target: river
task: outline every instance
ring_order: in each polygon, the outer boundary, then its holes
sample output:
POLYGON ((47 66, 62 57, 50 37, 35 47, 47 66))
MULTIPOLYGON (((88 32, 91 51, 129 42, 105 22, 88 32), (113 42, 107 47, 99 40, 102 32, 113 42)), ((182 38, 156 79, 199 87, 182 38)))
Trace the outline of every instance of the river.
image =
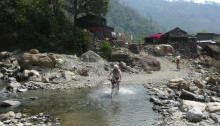
POLYGON ((154 112, 152 109, 153 104, 149 101, 149 97, 150 97, 147 93, 145 88, 141 85, 121 85, 119 94, 115 94, 113 98, 110 98, 110 87, 104 86, 98 88, 92 89, 80 89, 60 91, 29 91, 25 93, 21 93, 12 99, 15 99, 21 101, 22 105, 16 108, 0 108, 0 113, 7 112, 11 110, 18 112, 26 113, 31 115, 34 114, 42 113, 54 116, 59 116, 61 119, 61 125, 64 126, 127 126, 150 126, 154 124, 157 120, 159 118, 159 114, 154 112), (30 97, 38 97, 38 100, 31 100, 30 97))

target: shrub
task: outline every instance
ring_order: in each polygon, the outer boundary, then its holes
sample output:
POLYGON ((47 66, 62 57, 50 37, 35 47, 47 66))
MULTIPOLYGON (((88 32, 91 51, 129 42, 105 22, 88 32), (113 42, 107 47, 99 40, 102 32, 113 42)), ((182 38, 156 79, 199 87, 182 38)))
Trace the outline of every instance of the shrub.
POLYGON ((153 74, 153 72, 151 71, 146 71, 147 74, 153 74))
POLYGON ((110 43, 108 42, 103 42, 101 46, 100 47, 100 52, 102 53, 102 57, 103 57, 107 60, 109 60, 111 58, 112 54, 112 48, 110 43))
POLYGON ((91 46, 92 42, 92 38, 90 37, 88 33, 83 30, 79 28, 74 28, 74 29, 68 32, 67 34, 66 41, 63 43, 60 44, 64 45, 64 49, 68 52, 67 53, 71 54, 75 54, 80 55, 85 52, 89 50, 91 46))

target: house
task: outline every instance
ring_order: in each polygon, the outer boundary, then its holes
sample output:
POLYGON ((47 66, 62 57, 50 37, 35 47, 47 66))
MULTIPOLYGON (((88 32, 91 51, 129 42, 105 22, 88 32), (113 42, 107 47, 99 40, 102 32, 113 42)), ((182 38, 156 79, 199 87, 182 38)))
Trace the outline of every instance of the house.
POLYGON ((144 43, 147 44, 162 44, 162 42, 160 38, 164 35, 162 33, 158 33, 153 35, 152 35, 148 37, 144 38, 144 43))
POLYGON ((94 36, 98 37, 100 39, 108 38, 112 38, 112 32, 114 32, 114 28, 107 26, 107 22, 105 18, 93 15, 87 15, 76 19, 76 25, 80 27, 88 30, 92 33, 94 34, 94 36))
POLYGON ((200 47, 204 47, 209 44, 212 44, 217 45, 216 39, 218 39, 216 38, 220 36, 220 35, 219 35, 215 33, 199 33, 195 36, 197 36, 197 42, 200 47))
POLYGON ((202 50, 203 54, 207 55, 216 59, 220 60, 220 47, 217 45, 209 44, 205 46, 202 50))
POLYGON ((198 33, 196 36, 198 41, 205 40, 214 40, 212 41, 216 40, 216 38, 220 36, 219 34, 213 33, 198 33))
POLYGON ((166 43, 172 45, 174 48, 178 53, 190 56, 195 56, 197 55, 196 51, 197 43, 196 37, 189 35, 188 33, 177 27, 177 28, 174 29, 164 34, 161 38, 162 43, 166 43))

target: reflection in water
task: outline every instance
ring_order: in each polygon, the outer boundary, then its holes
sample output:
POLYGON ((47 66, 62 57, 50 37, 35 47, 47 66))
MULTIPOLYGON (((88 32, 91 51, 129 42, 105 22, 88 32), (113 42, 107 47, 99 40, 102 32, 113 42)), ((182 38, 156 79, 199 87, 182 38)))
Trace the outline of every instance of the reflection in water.
MULTIPOLYGON (((152 105, 147 98, 150 97, 146 94, 146 90, 140 85, 129 85, 127 86, 122 86, 120 89, 119 94, 112 98, 110 98, 111 87, 104 87, 97 89, 93 89, 71 90, 58 92, 52 91, 43 92, 39 91, 28 92, 21 95, 19 97, 22 104, 20 107, 14 110, 21 111, 31 114, 36 114, 42 112, 50 114, 55 116, 59 116, 62 121, 62 126, 124 126, 149 126, 156 122, 154 118, 158 118, 159 115, 152 111, 152 105), (34 101, 30 100, 29 98, 34 96, 40 97, 39 99, 34 101)), ((3 112, 7 110, 0 109, 0 112, 3 112)))

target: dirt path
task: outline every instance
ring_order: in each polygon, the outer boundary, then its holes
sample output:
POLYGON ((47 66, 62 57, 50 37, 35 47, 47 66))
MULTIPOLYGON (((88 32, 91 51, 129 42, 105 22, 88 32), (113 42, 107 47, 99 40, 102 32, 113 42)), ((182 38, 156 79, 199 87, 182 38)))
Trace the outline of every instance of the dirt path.
POLYGON ((171 62, 172 61, 167 59, 169 58, 163 57, 153 57, 155 58, 160 62, 161 66, 161 69, 162 70, 153 72, 153 74, 148 74, 144 73, 140 74, 132 74, 124 73, 123 78, 122 84, 144 84, 149 83, 158 84, 162 84, 166 83, 171 79, 177 77, 186 78, 184 79, 189 79, 189 76, 192 76, 193 70, 194 69, 190 69, 190 65, 185 60, 181 65, 181 70, 179 71, 176 70, 176 64, 171 62))

